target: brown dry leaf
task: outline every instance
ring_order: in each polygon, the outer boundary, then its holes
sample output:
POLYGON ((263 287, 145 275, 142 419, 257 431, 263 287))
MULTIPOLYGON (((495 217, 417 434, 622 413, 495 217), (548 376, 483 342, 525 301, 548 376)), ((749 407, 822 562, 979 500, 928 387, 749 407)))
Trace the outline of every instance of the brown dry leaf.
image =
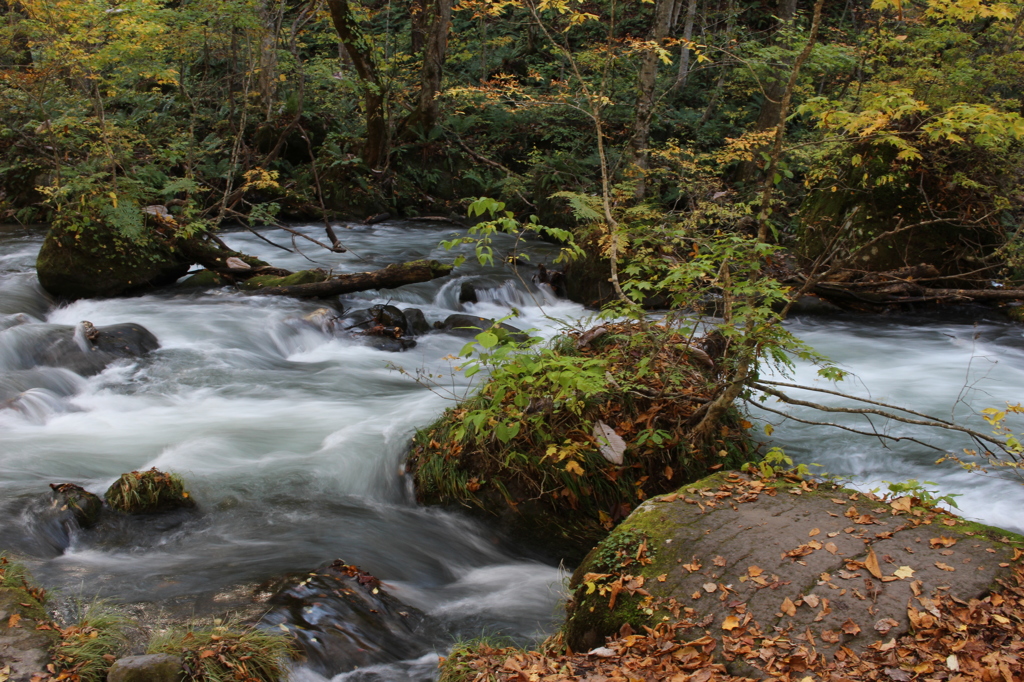
POLYGON ((841 637, 840 633, 832 630, 825 630, 821 632, 820 636, 823 641, 834 644, 839 642, 841 637))
POLYGON ((734 615, 729 615, 723 622, 721 627, 724 630, 730 631, 738 627, 740 623, 738 618, 734 615))
POLYGON ((667 574, 661 574, 657 576, 657 581, 660 582, 665 582, 667 579, 667 574))
POLYGON ((820 598, 813 594, 808 594, 803 597, 803 602, 812 608, 817 608, 820 602, 820 598))
POLYGON ((751 565, 747 570, 748 574, 752 577, 758 577, 763 573, 763 569, 755 565, 751 565))
POLYGON ((912 501, 910 497, 905 496, 896 499, 891 502, 890 505, 895 511, 910 512, 912 505, 912 501))
POLYGON ((780 609, 782 612, 789 616, 794 616, 796 612, 796 607, 792 600, 787 596, 782 603, 780 609))
POLYGON ((936 549, 940 547, 948 548, 957 543, 957 539, 950 537, 942 536, 938 538, 933 538, 928 541, 931 548, 936 549))
POLYGON ((727 562, 725 557, 719 555, 714 558, 713 564, 718 567, 722 567, 726 566, 727 562))
POLYGON ((809 537, 813 537, 817 535, 821 532, 819 528, 813 528, 808 534, 809 537))
POLYGON ((715 592, 717 589, 717 584, 710 582, 703 584, 703 588, 706 592, 711 593, 715 592))
POLYGON ((847 619, 842 625, 841 628, 844 633, 851 635, 856 635, 861 632, 861 628, 851 619, 847 619))
POLYGON ((914 595, 919 597, 922 592, 923 584, 921 580, 916 580, 911 583, 910 587, 914 595))
POLYGON ((856 518, 855 523, 862 525, 870 525, 876 523, 876 519, 872 516, 868 514, 863 514, 856 518))
POLYGON ((824 545, 824 549, 830 553, 834 555, 838 553, 838 548, 835 543, 829 542, 824 545))
POLYGON ((850 518, 856 518, 860 515, 855 506, 851 505, 844 514, 845 517, 850 518))
POLYGON ((19 627, 19 622, 23 616, 17 613, 13 613, 9 618, 7 624, 7 628, 15 628, 19 627))
POLYGON ((822 548, 822 544, 815 540, 813 540, 808 543, 807 542, 807 546, 814 550, 817 550, 822 548))
POLYGON ((701 598, 701 593, 698 591, 694 591, 696 592, 692 593, 691 597, 693 600, 697 600, 701 598))
POLYGON ((898 622, 891 618, 885 618, 877 621, 874 625, 874 629, 884 636, 893 628, 898 626, 898 622))
POLYGON ((692 562, 687 564, 683 564, 683 568, 692 573, 698 571, 702 566, 699 561, 695 558, 692 562))
POLYGON ((866 560, 864 562, 865 567, 876 579, 881 579, 883 574, 882 573, 878 561, 877 556, 873 548, 869 546, 866 560))
POLYGON ((935 566, 941 570, 946 571, 952 572, 956 570, 955 568, 948 565, 942 562, 935 562, 935 566))
POLYGON ((209 658, 217 654, 214 650, 207 649, 200 652, 200 658, 202 659, 209 658))
POLYGON ((951 518, 947 518, 942 521, 943 524, 947 526, 955 526, 956 524, 956 520, 951 518))

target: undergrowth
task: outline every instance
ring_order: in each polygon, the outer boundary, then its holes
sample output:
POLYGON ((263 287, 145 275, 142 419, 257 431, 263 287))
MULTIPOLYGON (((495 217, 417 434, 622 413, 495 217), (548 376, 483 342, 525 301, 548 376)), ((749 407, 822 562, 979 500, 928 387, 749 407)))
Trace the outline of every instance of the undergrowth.
POLYGON ((521 512, 518 521, 572 529, 584 551, 648 496, 669 491, 723 467, 732 468, 749 458, 752 448, 743 431, 749 424, 730 411, 711 441, 693 443, 688 434, 715 390, 715 370, 705 365, 711 361, 696 342, 674 329, 608 323, 604 334, 584 345, 579 334, 566 335, 547 348, 520 353, 494 364, 489 380, 478 395, 445 412, 435 424, 416 435, 410 461, 422 501, 463 506, 500 515, 510 511, 521 512))
POLYGON ((287 661, 293 653, 292 645, 286 636, 254 627, 228 622, 205 628, 192 628, 173 630, 155 637, 150 644, 148 653, 165 653, 182 656, 185 679, 191 682, 277 682, 285 678, 287 661))
POLYGON ((74 679, 83 682, 105 682, 108 670, 116 659, 127 653, 128 639, 126 632, 129 622, 126 618, 100 603, 94 603, 87 608, 81 620, 76 624, 60 630, 61 641, 53 648, 53 664, 60 679, 74 679))

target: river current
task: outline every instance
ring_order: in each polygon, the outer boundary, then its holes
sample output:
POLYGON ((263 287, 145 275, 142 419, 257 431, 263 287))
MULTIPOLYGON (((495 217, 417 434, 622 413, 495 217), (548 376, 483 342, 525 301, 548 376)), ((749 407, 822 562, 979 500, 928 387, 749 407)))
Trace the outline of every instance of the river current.
MULTIPOLYGON (((0 227, 0 322, 19 312, 31 317, 30 323, 0 329, 0 389, 17 396, 17 409, 0 409, 0 546, 26 558, 37 580, 64 593, 129 602, 208 604, 235 586, 256 583, 340 558, 380 577, 395 596, 438 619, 448 639, 500 633, 524 642, 554 630, 566 573, 510 547, 481 523, 458 514, 417 506, 401 466, 411 435, 471 388, 446 358, 459 352, 466 340, 445 334, 429 334, 404 353, 387 353, 294 323, 322 303, 234 292, 170 290, 142 296, 54 305, 35 281, 34 262, 44 234, 39 230, 0 227), (34 531, 31 502, 47 495, 47 483, 74 482, 100 495, 120 473, 154 467, 181 473, 204 513, 180 525, 91 540, 79 537, 62 553, 34 531), (98 326, 128 322, 144 325, 160 340, 161 348, 140 361, 117 363, 87 378, 62 369, 26 367, 14 349, 17 335, 36 324, 77 324, 84 319, 98 326), (418 372, 444 377, 432 390, 410 378, 418 372)), ((987 432, 976 411, 1019 401, 1024 378, 1024 327, 995 319, 839 317, 793 319, 788 328, 855 375, 840 388, 947 417, 952 413, 987 432)), ((817 426, 779 423, 771 439, 800 461, 814 462, 867 488, 911 478, 932 481, 941 493, 954 493, 964 515, 1008 528, 1024 531, 1024 488, 1012 480, 968 474, 952 466, 934 466, 938 454, 909 443, 892 444, 817 426)), ((514 277, 509 266, 483 267, 469 260, 450 277, 389 291, 363 292, 341 300, 347 310, 383 303, 422 309, 431 323, 457 311, 493 318, 515 315, 508 323, 551 337, 561 326, 592 314, 581 306, 544 294, 514 277), (460 286, 467 281, 486 287, 478 303, 459 304, 460 286)), ((332 254, 300 239, 301 254, 279 250, 247 231, 231 232, 223 237, 233 247, 292 270, 320 266, 339 272, 360 272, 415 258, 453 259, 455 254, 437 247, 455 227, 395 222, 339 230, 348 253, 332 254)), ((383 679, 423 679, 435 674, 436 655, 378 669, 383 679)), ((525 246, 534 262, 552 263, 555 247, 535 241, 525 246)), ((927 436, 943 448, 970 446, 949 434, 927 436)), ((813 367, 797 366, 794 380, 814 383, 813 367)), ((512 238, 497 239, 496 259, 515 248, 512 238)), ((288 234, 267 228, 262 234, 292 248, 288 234)), ((301 667, 292 675, 295 682, 325 679, 301 667)), ((885 427, 896 435, 913 427, 885 427)), ((319 237, 321 228, 297 228, 319 237)), ((753 409, 753 417, 779 420, 753 409)))

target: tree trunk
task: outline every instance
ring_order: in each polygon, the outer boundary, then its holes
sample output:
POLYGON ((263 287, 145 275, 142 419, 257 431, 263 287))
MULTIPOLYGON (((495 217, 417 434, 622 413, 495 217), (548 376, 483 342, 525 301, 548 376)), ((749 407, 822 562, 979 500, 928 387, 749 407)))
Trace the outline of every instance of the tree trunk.
MULTIPOLYGON (((629 152, 641 170, 635 194, 636 198, 642 199, 646 192, 646 184, 643 172, 649 167, 648 147, 651 121, 655 102, 655 87, 660 56, 655 49, 648 49, 644 56, 639 78, 634 134, 631 138, 629 152)), ((675 0, 658 0, 655 9, 655 17, 651 40, 661 46, 667 37, 670 29, 672 12, 675 0)))
POLYGON ((361 156, 363 161, 372 169, 378 169, 386 159, 388 143, 387 128, 384 106, 386 92, 376 67, 371 48, 352 12, 347 0, 327 0, 334 26, 350 58, 362 85, 366 123, 366 137, 361 156))
POLYGON ((674 88, 685 88, 689 73, 690 49, 689 46, 692 40, 692 34, 697 4, 697 0, 689 0, 684 26, 683 35, 683 44, 681 48, 680 64, 677 79, 674 88))
POLYGON ((267 287, 257 290, 259 294, 283 295, 301 298, 314 298, 329 297, 372 289, 390 289, 405 285, 427 281, 450 274, 453 266, 441 264, 437 261, 418 260, 400 264, 392 264, 385 268, 370 272, 334 276, 322 282, 285 286, 267 287))
POLYGON ((432 0, 429 5, 431 9, 429 19, 424 21, 426 31, 421 76, 421 85, 416 107, 403 124, 403 128, 419 126, 425 133, 434 127, 438 113, 438 106, 436 95, 440 91, 451 21, 453 0, 432 0))

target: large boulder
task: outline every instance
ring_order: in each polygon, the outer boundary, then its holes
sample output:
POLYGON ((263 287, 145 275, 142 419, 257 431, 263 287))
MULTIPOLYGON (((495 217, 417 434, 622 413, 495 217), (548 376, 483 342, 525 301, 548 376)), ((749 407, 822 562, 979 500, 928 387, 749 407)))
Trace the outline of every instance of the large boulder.
POLYGON ((432 632, 438 635, 436 626, 421 612, 404 604, 388 593, 377 578, 339 560, 310 573, 288 579, 269 603, 272 608, 263 618, 263 623, 291 633, 307 659, 307 664, 319 673, 328 677, 359 667, 413 658, 429 651, 428 641, 432 632))
MULTIPOLYGON (((909 631, 928 629, 937 617, 940 597, 972 605, 1013 576, 1012 564, 1024 553, 1024 537, 972 523, 922 504, 910 496, 887 499, 826 483, 765 481, 738 473, 716 474, 695 484, 645 502, 585 559, 573 576, 564 641, 576 652, 598 647, 625 627, 637 632, 664 622, 684 621, 697 629, 688 635, 738 640, 786 639, 786 650, 776 649, 778 664, 766 657, 753 667, 773 675, 791 672, 782 661, 800 659, 802 666, 822 655, 826 661, 888 650, 885 643, 909 631)), ((733 674, 756 674, 745 656, 726 656, 725 663, 733 674)))
POLYGON ((105 500, 112 509, 131 514, 149 514, 196 507, 194 500, 185 489, 183 480, 177 474, 162 472, 153 468, 146 471, 134 471, 123 474, 109 487, 105 494, 105 500))
POLYGON ((47 234, 37 260, 37 272, 40 284, 50 294, 65 299, 112 297, 141 292, 156 287, 171 284, 188 272, 190 263, 186 257, 173 247, 153 242, 144 247, 111 232, 102 236, 90 231, 72 233, 54 228, 47 234))
POLYGON ((107 682, 180 682, 184 677, 181 656, 169 654, 149 654, 130 656, 119 659, 113 663, 108 672, 107 682))

